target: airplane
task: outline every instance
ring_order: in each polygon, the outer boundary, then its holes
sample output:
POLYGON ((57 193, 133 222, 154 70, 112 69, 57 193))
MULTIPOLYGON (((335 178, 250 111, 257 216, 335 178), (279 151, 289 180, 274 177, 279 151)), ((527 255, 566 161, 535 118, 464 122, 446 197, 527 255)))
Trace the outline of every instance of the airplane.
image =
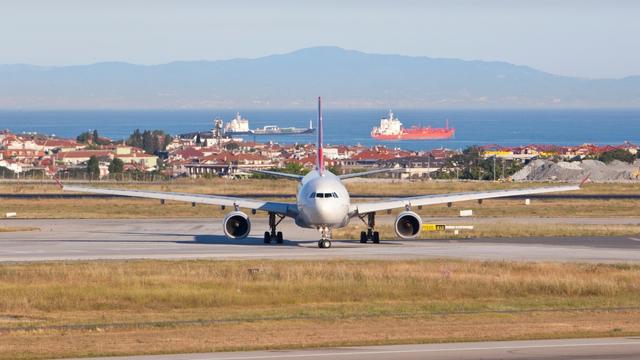
POLYGON ((316 229, 320 231, 319 248, 331 248, 331 230, 347 226, 351 220, 359 218, 368 228, 360 234, 360 243, 372 242, 376 244, 380 242, 379 232, 375 230, 375 215, 379 212, 389 212, 394 209, 404 209, 395 217, 394 228, 397 236, 403 239, 411 239, 419 236, 422 225, 422 218, 413 210, 423 206, 473 200, 481 201, 485 199, 565 191, 579 190, 587 178, 578 185, 551 186, 534 188, 457 193, 423 195, 366 202, 351 203, 349 193, 341 180, 398 170, 396 169, 382 169, 350 174, 336 175, 325 168, 323 153, 323 119, 321 98, 318 97, 317 155, 315 168, 304 176, 265 170, 255 170, 255 172, 299 181, 296 203, 289 203, 243 198, 212 195, 100 188, 64 185, 57 181, 65 191, 93 193, 155 199, 216 205, 220 206, 223 210, 227 207, 233 209, 223 218, 223 232, 230 239, 243 239, 250 235, 251 227, 250 217, 240 209, 249 209, 253 215, 258 211, 267 212, 269 217, 269 231, 264 231, 264 244, 283 243, 283 234, 276 229, 283 219, 287 217, 292 218, 299 227, 316 229))

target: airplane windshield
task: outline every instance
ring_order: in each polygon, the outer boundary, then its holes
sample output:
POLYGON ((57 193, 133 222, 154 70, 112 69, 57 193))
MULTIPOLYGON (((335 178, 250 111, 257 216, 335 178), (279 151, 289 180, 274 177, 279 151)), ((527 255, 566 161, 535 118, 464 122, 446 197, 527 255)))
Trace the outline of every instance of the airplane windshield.
POLYGON ((334 193, 318 193, 312 192, 309 197, 312 198, 338 198, 338 197, 337 193, 333 192, 334 193))
POLYGON ((318 193, 312 192, 309 197, 312 198, 338 198, 338 196, 335 192, 331 193, 318 193))

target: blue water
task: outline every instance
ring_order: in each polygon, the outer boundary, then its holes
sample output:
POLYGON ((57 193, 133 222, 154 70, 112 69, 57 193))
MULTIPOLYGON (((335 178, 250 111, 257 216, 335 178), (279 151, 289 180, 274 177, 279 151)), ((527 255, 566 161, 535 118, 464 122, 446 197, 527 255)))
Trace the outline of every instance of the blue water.
MULTIPOLYGON (((425 150, 442 147, 453 149, 461 149, 470 145, 497 144, 508 146, 535 143, 573 145, 585 143, 606 144, 617 144, 628 141, 640 144, 640 109, 564 110, 437 110, 397 109, 396 114, 405 126, 418 125, 431 125, 435 127, 443 127, 446 118, 457 131, 454 139, 439 141, 417 141, 383 142, 388 146, 417 150, 425 150)), ((176 134, 211 129, 216 115, 228 121, 235 115, 234 111, 179 110, 119 111, 0 111, 0 129, 9 129, 15 132, 36 132, 66 137, 74 137, 83 131, 98 129, 100 134, 115 139, 125 138, 135 129, 162 129, 172 134, 176 134)), ((371 128, 378 125, 380 117, 386 114, 386 110, 336 110, 326 109, 325 114, 325 142, 332 144, 361 144, 369 146, 378 143, 369 136, 371 128)), ((307 127, 310 119, 315 120, 315 109, 303 110, 243 110, 242 115, 249 119, 252 128, 268 125, 307 127)), ((280 143, 315 142, 315 135, 256 137, 258 141, 272 140, 280 143)))

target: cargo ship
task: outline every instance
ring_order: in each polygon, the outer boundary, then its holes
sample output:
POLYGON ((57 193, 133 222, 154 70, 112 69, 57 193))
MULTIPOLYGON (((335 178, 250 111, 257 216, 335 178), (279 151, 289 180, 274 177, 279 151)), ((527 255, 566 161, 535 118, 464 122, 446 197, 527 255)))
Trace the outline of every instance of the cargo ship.
POLYGON ((241 117, 240 113, 236 113, 236 117, 226 124, 224 128, 224 134, 229 136, 240 135, 249 135, 252 133, 249 127, 249 121, 246 119, 241 117))
POLYGON ((449 139, 455 135, 455 128, 450 128, 447 119, 445 128, 420 127, 414 126, 410 128, 404 128, 398 118, 394 116, 393 112, 390 109, 388 117, 380 119, 380 127, 374 127, 371 132, 371 137, 378 140, 432 140, 449 139))
POLYGON ((287 127, 281 128, 276 125, 270 125, 255 129, 250 129, 249 124, 249 120, 241 117, 239 113, 237 113, 235 118, 225 125, 224 130, 224 134, 228 136, 251 135, 293 135, 313 133, 315 129, 313 129, 311 120, 310 123, 309 128, 305 128, 287 127))
POLYGON ((309 128, 305 128, 287 127, 281 128, 275 125, 263 126, 265 127, 252 130, 252 135, 289 135, 308 134, 313 133, 315 129, 313 128, 311 120, 309 123, 309 128))

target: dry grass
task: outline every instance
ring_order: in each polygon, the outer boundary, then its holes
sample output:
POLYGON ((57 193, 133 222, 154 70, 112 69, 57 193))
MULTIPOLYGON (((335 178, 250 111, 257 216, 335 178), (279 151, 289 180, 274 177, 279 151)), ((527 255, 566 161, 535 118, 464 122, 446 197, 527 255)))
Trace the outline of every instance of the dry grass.
MULTIPOLYGON (((640 234, 640 225, 603 225, 581 224, 530 224, 499 222, 501 223, 483 224, 475 224, 473 230, 461 230, 458 235, 454 235, 454 231, 423 231, 419 238, 424 239, 449 239, 472 238, 501 237, 565 237, 588 236, 635 236, 640 234)), ((334 230, 333 235, 335 239, 348 239, 352 240, 359 239, 360 233, 364 228, 361 226, 352 225, 345 228, 334 230)), ((393 240, 397 238, 392 225, 378 225, 375 229, 380 232, 381 239, 388 240, 393 240)))
MULTIPOLYGON (((241 194, 249 192, 257 194, 294 194, 296 190, 296 182, 285 180, 255 179, 235 180, 219 178, 213 179, 180 179, 159 183, 94 183, 90 186, 105 187, 109 187, 133 189, 144 189, 156 191, 188 192, 192 193, 241 194)), ((37 193, 62 193, 57 184, 17 183, 0 183, 0 193, 18 193, 22 194, 37 193)))
POLYGON ((633 336, 640 333, 640 313, 636 311, 610 312, 579 312, 491 315, 453 315, 404 318, 400 317, 383 317, 370 319, 264 321, 195 326, 112 329, 95 328, 89 331, 70 330, 21 332, 0 335, 0 359, 40 359, 126 355, 274 349, 420 343, 563 338, 622 336, 633 336))
POLYGON ((3 232, 13 232, 32 231, 36 231, 40 230, 39 228, 35 227, 0 227, 0 233, 3 232))
POLYGON ((8 264, 0 265, 0 347, 0 358, 33 358, 165 352, 206 351, 228 349, 303 347, 308 346, 551 337, 640 334, 640 266, 428 260, 418 261, 199 261, 132 261, 8 264), (91 324, 86 328, 46 329, 41 326, 91 324), (25 326, 41 327, 28 330, 19 330, 25 326))
MULTIPOLYGON (((197 217, 222 217, 226 212, 216 206, 202 205, 192 207, 190 203, 169 201, 163 206, 156 200, 128 198, 98 199, 87 198, 83 199, 4 199, 0 204, 0 213, 9 212, 16 212, 18 218, 156 218, 197 217)), ((533 200, 529 206, 525 206, 522 200, 501 199, 485 200, 482 205, 475 202, 467 202, 455 203, 451 209, 444 205, 428 206, 416 211, 423 216, 457 216, 460 209, 472 209, 477 217, 631 217, 638 216, 638 208, 640 208, 640 200, 537 200, 533 200)), ((292 198, 272 199, 285 202, 295 202, 292 198)), ((265 215, 259 211, 259 216, 265 215)))
MULTIPOLYGON (((4 199, 0 205, 0 212, 17 212, 19 218, 151 218, 174 217, 220 217, 225 214, 218 207, 202 205, 192 208, 190 203, 167 202, 166 206, 159 206, 159 201, 155 200, 128 198, 102 199, 4 199)), ((544 217, 604 217, 637 216, 640 200, 613 199, 609 200, 575 199, 549 200, 533 200, 530 206, 524 206, 522 200, 504 199, 486 200, 481 206, 476 202, 455 203, 451 209, 443 205, 429 206, 417 212, 424 216, 455 216, 460 209, 472 209, 477 216, 488 217, 539 216, 544 217)), ((262 194, 295 194, 297 182, 286 180, 255 180, 201 179, 195 180, 181 179, 161 184, 109 184, 100 186, 129 188, 192 193, 211 193, 231 195, 262 194)), ((537 183, 447 182, 404 182, 379 181, 375 183, 375 193, 382 194, 410 195, 452 192, 489 190, 499 188, 542 186, 549 184, 537 183)), ((588 184, 581 193, 603 194, 608 193, 627 194, 640 192, 640 184, 588 184)), ((59 189, 53 185, 25 184, 0 184, 0 193, 60 193, 59 189)), ((346 183, 352 194, 370 194, 374 192, 372 182, 367 181, 346 183)), ((293 198, 274 199, 279 201, 294 202, 293 198)))
MULTIPOLYGON (((191 192, 196 193, 239 194, 251 193, 268 194, 294 194, 297 187, 297 182, 290 180, 255 179, 235 180, 215 178, 213 179, 180 179, 159 183, 115 184, 98 184, 94 186, 115 187, 161 191, 191 192)), ((400 181, 369 179, 347 180, 345 183, 350 192, 357 194, 372 194, 372 184, 375 184, 375 193, 384 195, 393 194, 404 194, 408 195, 474 191, 555 185, 559 183, 533 182, 516 182, 462 181, 400 181)), ((586 184, 580 192, 584 194, 640 194, 640 182, 625 183, 596 184, 592 183, 586 184)), ((0 183, 0 193, 56 193, 60 192, 59 188, 54 184, 6 183, 0 183)))
POLYGON ((154 218, 205 217, 223 217, 226 212, 216 206, 200 205, 193 207, 190 203, 182 202, 167 202, 164 206, 157 200, 129 198, 96 199, 90 198, 83 199, 4 199, 0 205, 0 212, 17 212, 17 218, 24 219, 105 219, 109 218, 118 219, 154 218))

